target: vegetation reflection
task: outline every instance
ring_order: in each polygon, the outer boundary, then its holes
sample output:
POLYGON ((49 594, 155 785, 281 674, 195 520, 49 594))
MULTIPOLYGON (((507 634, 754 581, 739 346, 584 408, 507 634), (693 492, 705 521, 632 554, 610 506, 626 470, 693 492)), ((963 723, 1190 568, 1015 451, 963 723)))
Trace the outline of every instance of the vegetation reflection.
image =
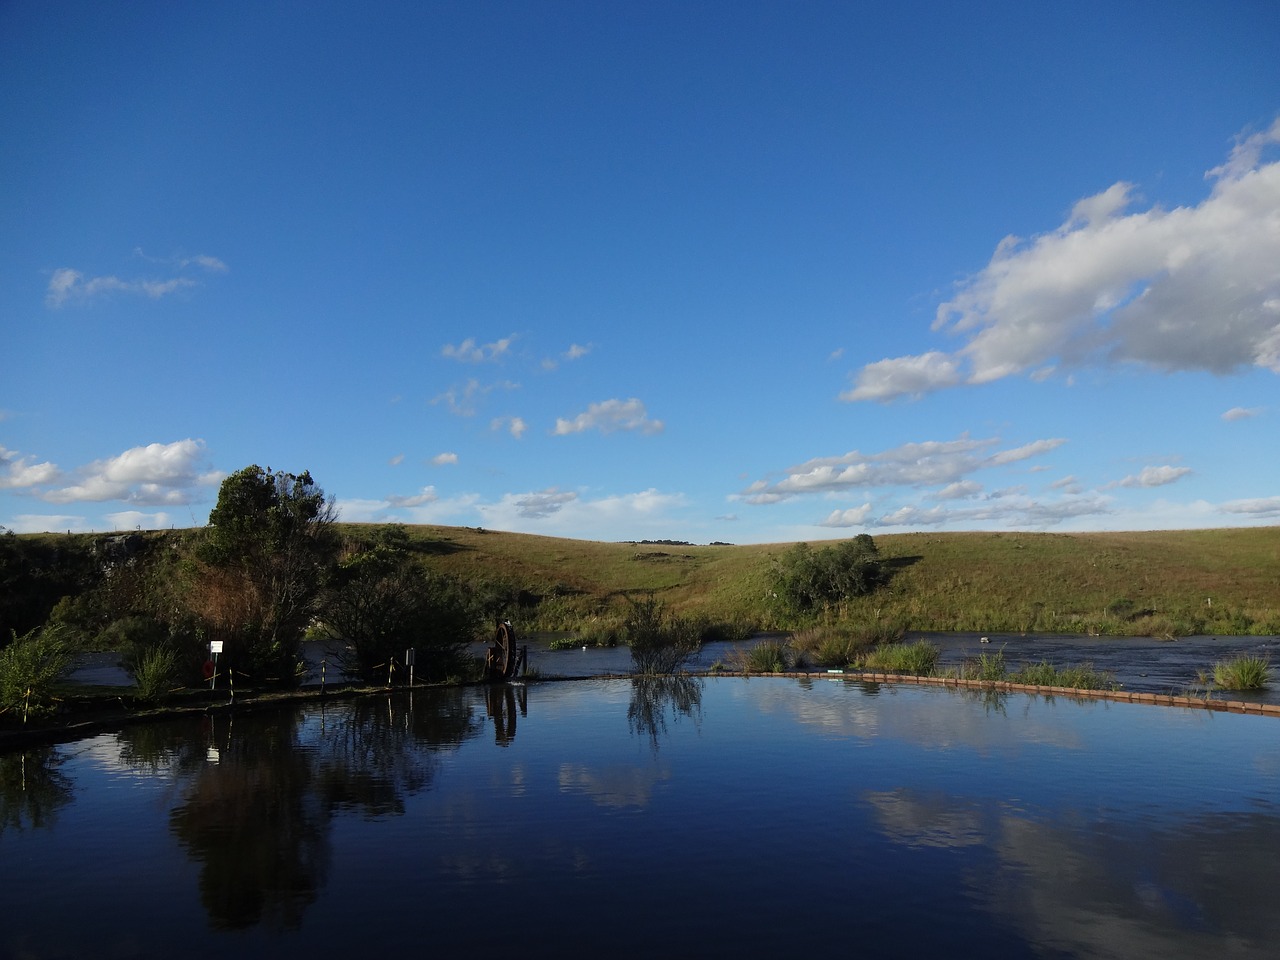
POLYGON ((484 729, 472 700, 456 689, 418 691, 414 695, 362 698, 317 711, 297 708, 262 717, 206 716, 200 737, 183 737, 179 728, 144 724, 120 733, 121 759, 133 766, 168 771, 176 778, 181 799, 170 815, 170 829, 186 853, 201 865, 200 894, 213 929, 245 929, 262 923, 275 930, 297 929, 329 876, 331 820, 344 812, 371 819, 403 815, 407 797, 431 788, 444 750, 454 750, 484 729))
POLYGON ((662 738, 668 730, 668 715, 676 722, 682 717, 689 717, 696 723, 700 720, 703 688, 703 681, 699 678, 686 675, 646 675, 631 678, 631 697, 628 709, 628 721, 633 734, 648 737, 653 751, 657 752, 662 738))
POLYGON ((58 810, 73 800, 73 789, 70 779, 58 769, 67 759, 55 747, 0 754, 0 837, 8 829, 46 828, 53 826, 58 810))

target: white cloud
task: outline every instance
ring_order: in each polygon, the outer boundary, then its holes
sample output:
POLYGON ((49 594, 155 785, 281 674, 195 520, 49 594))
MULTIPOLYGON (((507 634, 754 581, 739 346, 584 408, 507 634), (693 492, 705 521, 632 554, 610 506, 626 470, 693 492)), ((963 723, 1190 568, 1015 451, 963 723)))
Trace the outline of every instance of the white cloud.
POLYGON ((959 362, 953 357, 939 351, 932 351, 922 355, 885 359, 866 365, 857 376, 855 387, 840 394, 840 399, 850 401, 875 400, 888 400, 903 396, 917 396, 963 383, 959 362))
POLYGON ((969 499, 978 496, 983 490, 983 485, 970 479, 949 484, 935 494, 933 499, 943 500, 969 499))
POLYGON ((622 430, 629 431, 638 430, 649 435, 660 432, 664 429, 663 421, 650 419, 644 404, 639 399, 632 398, 627 400, 613 399, 591 404, 585 412, 579 414, 571 420, 561 418, 557 419, 554 434, 559 435, 578 433, 593 429, 606 433, 622 430))
POLYGON ((85 517, 73 515, 45 515, 21 514, 13 517, 10 528, 16 533, 31 533, 55 531, 86 532, 90 530, 85 517))
POLYGON ((1261 407, 1246 408, 1238 407, 1234 407, 1224 412, 1220 417, 1225 421, 1232 422, 1252 418, 1260 415, 1265 409, 1261 407))
POLYGON ((570 491, 561 491, 553 487, 546 490, 513 496, 510 502, 514 505, 518 515, 523 518, 541 519, 558 512, 566 505, 578 500, 578 494, 570 491))
POLYGON ((123 511, 114 513, 109 513, 104 516, 112 525, 114 530, 129 530, 138 529, 155 530, 167 528, 173 525, 173 519, 170 514, 160 511, 149 513, 138 511, 123 511))
MULTIPOLYGON (((114 275, 87 277, 79 270, 63 267, 52 272, 46 291, 45 303, 49 308, 57 309, 69 303, 84 303, 101 296, 113 294, 140 295, 153 299, 159 299, 178 291, 198 286, 198 281, 182 276, 162 278, 122 279, 114 275)), ((208 272, 221 273, 228 271, 226 264, 218 258, 203 254, 185 258, 160 259, 148 257, 137 249, 137 255, 153 263, 163 264, 180 271, 193 266, 199 267, 208 272)))
POLYGON ((585 345, 580 345, 574 342, 563 355, 564 360, 572 361, 579 359, 589 354, 593 348, 591 344, 585 345))
POLYGON ((1110 501, 1095 494, 1046 501, 1015 492, 1009 491, 982 501, 978 505, 959 507, 941 504, 926 508, 918 505, 905 505, 876 519, 873 524, 878 527, 901 529, 946 526, 961 529, 1001 528, 1006 529, 1029 529, 1050 527, 1074 518, 1100 516, 1113 512, 1110 501))
POLYGON ((1223 375, 1249 365, 1280 371, 1280 162, 1261 164, 1263 149, 1280 142, 1279 119, 1268 130, 1240 142, 1226 163, 1207 174, 1215 183, 1199 206, 1123 212, 1133 204, 1132 187, 1122 182, 1077 203, 1067 221, 1057 229, 1026 241, 1010 237, 1000 243, 986 268, 960 285, 954 297, 938 307, 934 328, 962 336, 968 341, 954 354, 937 352, 881 360, 863 367, 843 400, 882 400, 913 396, 963 383, 981 384, 1024 372, 1041 373, 1046 366, 1079 367, 1096 363, 1135 362, 1161 371, 1204 370, 1223 375))
POLYGON ((457 345, 446 344, 442 349, 442 356, 463 362, 474 363, 498 360, 508 352, 515 338, 515 334, 488 344, 478 345, 474 338, 468 338, 457 345))
POLYGON ((1190 468, 1166 465, 1162 466, 1146 466, 1138 474, 1127 476, 1113 485, 1131 488, 1150 488, 1167 485, 1178 480, 1192 472, 1190 468))
POLYGON ((31 456, 22 457, 0 445, 0 490, 25 488, 54 482, 60 474, 56 465, 50 462, 34 463, 31 456))
POLYGON ((390 495, 386 499, 387 506, 393 508, 411 508, 433 503, 439 499, 434 486, 425 486, 419 493, 409 496, 390 495))
POLYGON ((775 503, 801 494, 828 494, 857 489, 897 486, 946 486, 961 482, 972 472, 1004 465, 1051 451, 1065 441, 1056 439, 1039 441, 1009 450, 990 452, 999 440, 963 437, 957 440, 909 443, 874 454, 865 454, 855 450, 840 456, 817 458, 788 469, 782 479, 774 482, 760 480, 751 485, 737 497, 753 504, 775 503))
POLYGON ((451 413, 461 416, 474 416, 478 411, 479 402, 496 390, 516 390, 519 385, 510 381, 502 381, 486 385, 473 378, 461 386, 452 386, 432 400, 432 404, 445 403, 451 413))
POLYGON ((395 455, 388 460, 388 464, 392 466, 399 466, 403 461, 406 456, 402 453, 395 455))
POLYGON ((642 538, 639 533, 657 528, 670 532, 670 511, 685 505, 687 499, 682 494, 666 494, 652 488, 640 492, 605 496, 593 499, 577 493, 550 488, 543 491, 507 494, 495 503, 476 505, 487 527, 498 529, 535 529, 541 531, 553 530, 560 535, 599 539, 609 536, 605 531, 618 531, 614 539, 642 538))
POLYGON ((865 502, 862 506, 843 510, 836 510, 827 516, 819 525, 825 527, 857 527, 864 526, 867 522, 872 510, 872 505, 865 502))
POLYGON ((1246 515, 1258 518, 1280 518, 1280 496, 1273 497, 1230 501, 1221 505, 1220 509, 1225 512, 1246 515))
POLYGON ((129 449, 114 458, 96 461, 76 471, 78 482, 73 485, 45 492, 41 498, 52 503, 122 501, 145 505, 175 505, 188 504, 205 495, 205 488, 219 484, 224 474, 208 469, 205 462, 205 446, 202 440, 186 439, 168 444, 154 443, 129 449))
POLYGON ((505 429, 511 436, 518 440, 522 438, 527 429, 527 423, 520 417, 517 416, 496 418, 491 421, 491 429, 496 431, 505 429))
POLYGON ((453 452, 442 452, 431 458, 431 464, 437 466, 457 464, 459 459, 457 454, 453 452))

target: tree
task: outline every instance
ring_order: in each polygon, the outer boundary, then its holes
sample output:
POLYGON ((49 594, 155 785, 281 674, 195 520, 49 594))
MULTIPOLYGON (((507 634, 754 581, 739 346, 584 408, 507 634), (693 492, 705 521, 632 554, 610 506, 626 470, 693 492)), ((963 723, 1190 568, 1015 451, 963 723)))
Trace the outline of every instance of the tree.
POLYGON ((228 642, 224 650, 232 664, 258 678, 290 682, 296 678, 299 644, 312 617, 335 552, 334 506, 308 472, 292 474, 251 465, 224 479, 198 556, 203 562, 194 590, 197 609, 208 623, 212 636, 228 642))
POLYGON ((370 681, 387 679, 388 665, 410 648, 415 650, 415 676, 424 680, 441 680, 457 669, 464 648, 473 638, 481 617, 474 603, 456 581, 430 572, 414 555, 410 540, 402 525, 392 525, 378 528, 370 538, 348 544, 327 592, 322 618, 329 633, 347 644, 347 651, 340 656, 346 671, 370 681))

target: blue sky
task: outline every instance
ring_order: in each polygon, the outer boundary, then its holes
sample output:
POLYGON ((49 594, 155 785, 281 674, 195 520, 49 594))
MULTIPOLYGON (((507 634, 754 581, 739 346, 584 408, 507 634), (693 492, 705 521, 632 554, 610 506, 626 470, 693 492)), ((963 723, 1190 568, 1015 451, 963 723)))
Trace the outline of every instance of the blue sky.
POLYGON ((1280 6, 1273 2, 939 3, 574 2, 113 4, 19 0, 0 6, 0 526, 19 531, 190 527, 205 523, 222 477, 249 464, 312 474, 348 520, 463 525, 588 539, 777 542, 923 530, 1121 530, 1278 524, 1280 516, 1280 6))

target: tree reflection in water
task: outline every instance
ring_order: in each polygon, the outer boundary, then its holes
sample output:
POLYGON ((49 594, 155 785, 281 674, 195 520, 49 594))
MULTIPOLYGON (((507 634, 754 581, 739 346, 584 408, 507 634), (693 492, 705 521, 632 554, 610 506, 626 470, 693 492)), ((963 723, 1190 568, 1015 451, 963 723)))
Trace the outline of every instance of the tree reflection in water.
POLYGON ((183 798, 171 813, 170 828, 190 857, 201 864, 201 899, 214 929, 239 929, 264 924, 275 930, 298 929, 306 910, 324 884, 329 870, 331 822, 336 812, 352 812, 369 819, 402 815, 406 797, 430 788, 444 750, 454 750, 482 729, 472 704, 457 691, 424 690, 410 694, 352 700, 317 713, 298 708, 270 715, 208 721, 203 743, 191 742, 171 750, 158 734, 142 732, 130 748, 135 758, 150 757, 175 769, 183 798))
POLYGON ((628 710, 628 721, 633 734, 648 737, 653 751, 658 752, 661 737, 666 735, 668 711, 673 720, 678 721, 681 716, 692 718, 695 723, 700 719, 703 683, 700 678, 683 675, 648 675, 631 678, 631 698, 628 710))
POLYGON ((0 836, 7 829, 23 830, 27 828, 49 827, 54 824, 58 810, 73 799, 72 783, 58 768, 67 760, 56 748, 47 747, 0 755, 0 836))

